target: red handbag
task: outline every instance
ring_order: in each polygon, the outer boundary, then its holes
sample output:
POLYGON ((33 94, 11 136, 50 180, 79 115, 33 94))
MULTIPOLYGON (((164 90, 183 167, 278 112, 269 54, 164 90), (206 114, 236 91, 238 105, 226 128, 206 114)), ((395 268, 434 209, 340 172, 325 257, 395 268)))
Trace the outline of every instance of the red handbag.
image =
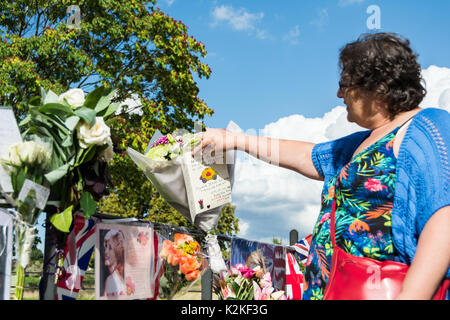
MULTIPOLYGON (((379 261, 369 258, 353 256, 340 248, 336 245, 335 230, 335 212, 336 208, 335 201, 333 201, 330 228, 333 251, 330 276, 324 294, 324 300, 390 300, 396 298, 401 290, 403 282, 409 267, 406 264, 392 261, 379 261)), ((447 291, 450 286, 450 280, 444 280, 432 300, 445 300, 447 291)))

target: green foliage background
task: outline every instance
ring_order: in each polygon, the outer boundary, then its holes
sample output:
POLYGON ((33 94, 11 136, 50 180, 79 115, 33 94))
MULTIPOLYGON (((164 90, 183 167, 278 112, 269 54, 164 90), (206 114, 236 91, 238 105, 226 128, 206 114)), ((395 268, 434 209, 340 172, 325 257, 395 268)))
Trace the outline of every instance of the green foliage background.
MULTIPOLYGON (((127 146, 143 152, 156 129, 168 134, 177 128, 193 129, 194 122, 213 115, 213 110, 200 98, 196 79, 209 78, 212 69, 201 60, 207 55, 206 46, 188 33, 188 27, 181 22, 168 16, 156 6, 156 1, 132 0, 21 0, 17 1, 0 1, 0 105, 11 105, 18 120, 23 119, 27 113, 27 101, 40 94, 40 87, 60 94, 70 88, 78 87, 88 92, 101 85, 118 89, 117 102, 132 98, 138 102, 138 106, 125 106, 109 123, 116 152, 111 168, 113 186, 110 196, 104 198, 98 205, 99 212, 137 218, 183 226, 192 227, 187 220, 167 204, 126 154, 127 146), (80 15, 79 28, 71 26, 68 22, 75 13, 67 9, 72 5, 78 6, 80 15)), ((239 231, 238 220, 234 215, 235 207, 228 205, 221 213, 217 233, 233 235, 239 231)))

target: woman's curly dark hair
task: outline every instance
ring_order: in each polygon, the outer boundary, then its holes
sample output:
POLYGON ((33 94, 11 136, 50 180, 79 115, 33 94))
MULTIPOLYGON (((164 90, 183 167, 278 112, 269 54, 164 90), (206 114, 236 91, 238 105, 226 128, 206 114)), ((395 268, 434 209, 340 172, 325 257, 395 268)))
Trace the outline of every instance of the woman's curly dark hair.
POLYGON ((417 60, 418 55, 411 50, 409 40, 396 34, 388 33, 375 33, 373 34, 363 34, 355 41, 346 45, 340 52, 339 64, 341 72, 340 88, 359 88, 373 93, 387 103, 387 110, 392 118, 402 112, 411 110, 419 106, 427 91, 422 84, 421 68, 417 60))

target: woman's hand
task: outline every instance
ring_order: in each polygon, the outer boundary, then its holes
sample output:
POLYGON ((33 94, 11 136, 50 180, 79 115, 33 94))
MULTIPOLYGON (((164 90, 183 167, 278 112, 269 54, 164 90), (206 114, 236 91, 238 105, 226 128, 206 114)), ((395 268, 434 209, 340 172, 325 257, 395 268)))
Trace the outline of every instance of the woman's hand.
POLYGON ((231 149, 236 149, 236 143, 238 134, 222 129, 211 128, 207 128, 205 132, 195 134, 195 137, 200 139, 200 143, 196 145, 192 152, 193 155, 200 151, 205 152, 206 149, 212 149, 212 153, 221 153, 231 149))
POLYGON ((195 134, 201 141, 193 150, 192 154, 195 156, 201 151, 211 155, 220 154, 232 149, 243 151, 255 157, 268 163, 295 171, 307 177, 317 180, 324 180, 317 171, 312 161, 311 154, 315 144, 306 142, 291 140, 276 139, 231 132, 223 129, 215 129, 209 128, 204 132, 195 134))

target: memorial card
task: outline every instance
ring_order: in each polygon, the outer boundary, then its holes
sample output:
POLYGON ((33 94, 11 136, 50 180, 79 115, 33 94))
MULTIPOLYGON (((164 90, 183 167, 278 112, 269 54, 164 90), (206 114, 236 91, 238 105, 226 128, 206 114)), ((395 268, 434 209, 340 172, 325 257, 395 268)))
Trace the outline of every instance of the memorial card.
POLYGON ((182 167, 191 216, 195 216, 200 213, 219 207, 231 202, 231 184, 227 164, 212 163, 207 165, 205 163, 198 161, 187 152, 183 154, 182 167))
POLYGON ((152 272, 151 262, 155 258, 153 231, 150 227, 143 227, 106 224, 107 223, 98 223, 96 228, 95 269, 96 274, 95 281, 96 299, 101 300, 120 300, 145 299, 153 297, 155 288, 152 284, 151 274, 152 272))

